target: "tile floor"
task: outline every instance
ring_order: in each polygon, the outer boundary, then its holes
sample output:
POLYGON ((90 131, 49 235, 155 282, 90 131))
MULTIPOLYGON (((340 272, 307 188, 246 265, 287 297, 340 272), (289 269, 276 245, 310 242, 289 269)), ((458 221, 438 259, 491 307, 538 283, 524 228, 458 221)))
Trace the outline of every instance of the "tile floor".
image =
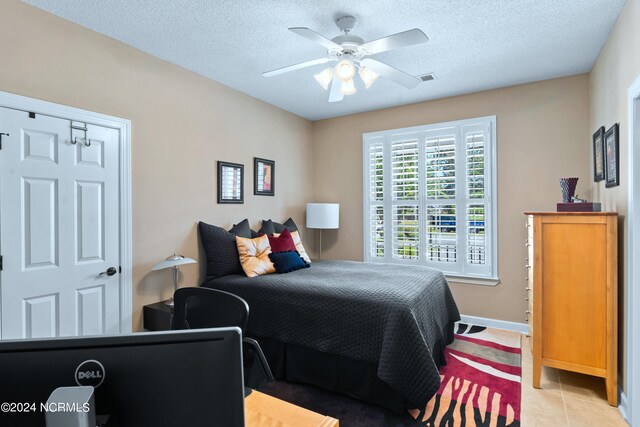
POLYGON ((616 408, 609 406, 606 397, 605 383, 603 379, 543 366, 541 382, 541 389, 533 389, 532 384, 532 356, 530 348, 530 337, 522 336, 522 393, 521 426, 526 427, 564 427, 605 427, 628 426, 616 408))

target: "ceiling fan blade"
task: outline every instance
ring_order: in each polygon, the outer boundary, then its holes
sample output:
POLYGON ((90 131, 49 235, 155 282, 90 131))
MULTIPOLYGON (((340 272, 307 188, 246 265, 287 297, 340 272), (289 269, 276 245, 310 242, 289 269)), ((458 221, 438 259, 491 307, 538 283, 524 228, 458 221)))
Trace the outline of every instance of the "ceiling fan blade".
POLYGON ((328 49, 341 49, 341 46, 336 43, 313 31, 308 28, 304 27, 293 27, 288 29, 289 30, 318 44, 319 44, 328 49))
POLYGON ((365 43, 362 47, 369 55, 380 53, 386 51, 400 48, 413 45, 425 43, 430 39, 419 29, 412 29, 406 31, 385 37, 365 43))
POLYGON ((410 89, 411 89, 418 85, 421 81, 420 79, 374 59, 366 58, 360 61, 361 65, 366 67, 386 78, 394 82, 410 89))
POLYGON ((300 63, 277 69, 268 71, 261 74, 265 77, 269 77, 281 74, 300 69, 311 66, 326 63, 332 60, 329 58, 319 58, 316 59, 300 63))
POLYGON ((344 96, 340 90, 341 86, 341 81, 338 79, 334 77, 332 81, 328 102, 338 102, 343 100, 344 96))

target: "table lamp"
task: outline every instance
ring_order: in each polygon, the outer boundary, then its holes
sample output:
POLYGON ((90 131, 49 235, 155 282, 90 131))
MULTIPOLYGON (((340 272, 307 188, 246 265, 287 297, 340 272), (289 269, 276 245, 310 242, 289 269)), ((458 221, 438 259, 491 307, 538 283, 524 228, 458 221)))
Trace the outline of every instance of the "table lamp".
MULTIPOLYGON (((174 293, 178 286, 178 279, 179 265, 197 263, 194 259, 189 258, 179 254, 174 254, 168 257, 164 260, 154 265, 151 269, 152 271, 159 270, 167 268, 172 268, 173 277, 174 293)), ((169 306, 173 306, 174 304, 173 297, 164 302, 169 306)))
POLYGON ((319 248, 319 259, 321 259, 322 245, 322 229, 339 229, 339 204, 335 203, 308 203, 306 207, 306 227, 310 229, 320 229, 319 248))

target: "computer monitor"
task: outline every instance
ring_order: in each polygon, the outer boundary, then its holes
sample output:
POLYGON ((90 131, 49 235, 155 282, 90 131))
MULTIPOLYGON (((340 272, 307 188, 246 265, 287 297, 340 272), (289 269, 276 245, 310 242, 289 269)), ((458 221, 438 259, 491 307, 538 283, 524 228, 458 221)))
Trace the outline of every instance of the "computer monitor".
POLYGON ((6 405, 0 412, 0 426, 45 426, 45 413, 40 409, 54 389, 65 386, 90 385, 95 386, 96 415, 109 415, 107 426, 127 427, 132 426, 214 426, 237 427, 244 426, 244 407, 241 332, 239 328, 216 328, 195 330, 140 333, 130 335, 29 340, 0 342, 0 402, 16 403, 13 409, 20 412, 6 412, 6 405))

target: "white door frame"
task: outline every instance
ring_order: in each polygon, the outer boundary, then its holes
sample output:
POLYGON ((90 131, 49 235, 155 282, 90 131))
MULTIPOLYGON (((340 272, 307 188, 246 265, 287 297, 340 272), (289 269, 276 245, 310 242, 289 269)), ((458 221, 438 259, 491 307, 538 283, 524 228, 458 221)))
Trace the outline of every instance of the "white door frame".
POLYGON ((626 309, 626 370, 627 420, 631 426, 640 426, 640 367, 637 363, 640 359, 640 339, 637 335, 640 331, 640 263, 634 262, 634 258, 640 257, 640 173, 634 172, 634 167, 640 168, 640 77, 628 88, 628 115, 629 131, 628 135, 629 153, 628 231, 627 266, 627 279, 626 290, 627 294, 626 309))
POLYGON ((117 129, 120 133, 120 148, 119 152, 120 172, 119 176, 120 182, 119 194, 120 210, 120 265, 122 269, 120 277, 121 290, 120 295, 120 333, 132 333, 132 215, 131 182, 131 124, 129 120, 53 103, 0 91, 0 107, 4 107, 32 112, 64 119, 72 120, 117 129))

